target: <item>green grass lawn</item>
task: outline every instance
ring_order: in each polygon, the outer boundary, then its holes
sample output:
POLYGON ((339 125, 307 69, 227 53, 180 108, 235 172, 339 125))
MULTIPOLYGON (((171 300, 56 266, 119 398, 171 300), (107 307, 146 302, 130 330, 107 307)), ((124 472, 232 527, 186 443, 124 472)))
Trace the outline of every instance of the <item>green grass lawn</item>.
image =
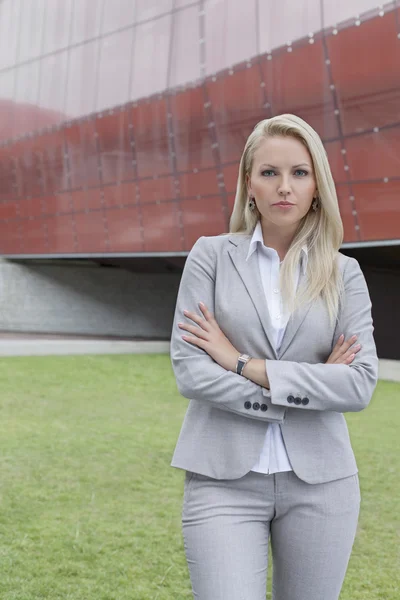
MULTIPOLYGON (((181 533, 181 510, 184 472, 169 466, 188 401, 178 394, 168 355, 3 358, 0 363, 0 600, 64 599, 85 600, 175 600, 192 598, 181 533)), ((346 415, 359 468, 362 500, 359 528, 340 600, 394 600, 400 598, 400 569, 398 532, 400 487, 398 472, 400 408, 400 384, 380 382, 368 410, 346 415)))

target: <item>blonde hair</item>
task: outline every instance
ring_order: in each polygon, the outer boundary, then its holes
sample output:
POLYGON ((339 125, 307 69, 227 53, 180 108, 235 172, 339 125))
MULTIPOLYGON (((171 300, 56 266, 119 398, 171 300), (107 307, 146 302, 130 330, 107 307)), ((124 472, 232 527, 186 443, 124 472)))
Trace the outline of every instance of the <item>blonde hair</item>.
POLYGON ((313 128, 300 118, 291 114, 283 114, 259 122, 248 138, 240 162, 235 201, 230 221, 229 233, 251 235, 261 215, 256 207, 250 211, 246 177, 251 175, 254 153, 265 138, 272 136, 291 136, 302 142, 309 152, 312 160, 319 197, 319 208, 315 212, 312 208, 303 218, 283 262, 280 274, 283 301, 291 312, 303 304, 317 299, 320 295, 326 304, 331 323, 336 320, 343 292, 343 283, 337 260, 338 252, 343 240, 343 227, 334 183, 325 149, 319 136, 313 128), (294 288, 293 279, 301 254, 301 248, 305 243, 308 247, 308 262, 307 267, 308 285, 300 287, 297 293, 294 288))

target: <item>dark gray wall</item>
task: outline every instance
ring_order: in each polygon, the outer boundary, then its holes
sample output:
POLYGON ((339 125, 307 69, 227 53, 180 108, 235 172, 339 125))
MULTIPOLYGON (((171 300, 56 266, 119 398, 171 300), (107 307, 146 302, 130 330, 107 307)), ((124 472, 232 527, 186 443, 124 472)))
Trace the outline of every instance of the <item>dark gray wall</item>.
POLYGON ((169 340, 180 277, 180 273, 133 273, 120 268, 99 266, 93 263, 44 265, 24 264, 1 260, 0 265, 0 330, 10 332, 25 332, 79 334, 169 340))
POLYGON ((388 269, 377 267, 370 267, 361 265, 366 279, 370 294, 372 305, 372 311, 374 323, 374 335, 379 358, 400 360, 400 312, 399 308, 400 300, 400 269, 388 269))

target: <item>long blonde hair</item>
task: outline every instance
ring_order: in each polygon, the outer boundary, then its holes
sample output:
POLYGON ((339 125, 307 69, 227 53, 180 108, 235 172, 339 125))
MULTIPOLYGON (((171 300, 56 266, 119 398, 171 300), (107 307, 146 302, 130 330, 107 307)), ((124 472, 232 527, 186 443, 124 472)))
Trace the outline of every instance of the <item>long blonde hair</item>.
POLYGON ((235 201, 230 221, 229 233, 251 235, 261 215, 256 207, 250 211, 246 177, 251 174, 255 152, 264 138, 272 136, 292 136, 303 143, 311 155, 319 197, 319 208, 315 212, 312 208, 303 218, 283 262, 280 274, 283 301, 291 312, 303 304, 314 300, 321 296, 326 304, 331 322, 335 322, 343 293, 343 281, 337 261, 338 252, 343 240, 343 227, 334 183, 325 149, 319 136, 313 128, 302 119, 292 114, 282 114, 259 122, 248 138, 240 162, 235 201), (293 281, 293 277, 301 255, 301 248, 305 243, 308 247, 308 262, 307 266, 308 284, 295 292, 293 281))

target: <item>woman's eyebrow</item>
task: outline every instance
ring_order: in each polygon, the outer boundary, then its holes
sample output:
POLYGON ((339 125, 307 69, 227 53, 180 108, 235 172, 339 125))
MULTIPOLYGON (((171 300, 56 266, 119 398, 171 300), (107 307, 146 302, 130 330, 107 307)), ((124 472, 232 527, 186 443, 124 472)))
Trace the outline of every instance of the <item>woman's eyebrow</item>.
MULTIPOLYGON (((270 164, 263 164, 259 166, 261 167, 259 168, 266 167, 267 167, 275 169, 279 169, 280 168, 270 164)), ((301 164, 293 165, 292 169, 293 168, 297 168, 301 166, 306 166, 310 168, 312 167, 307 163, 299 163, 301 164)))

